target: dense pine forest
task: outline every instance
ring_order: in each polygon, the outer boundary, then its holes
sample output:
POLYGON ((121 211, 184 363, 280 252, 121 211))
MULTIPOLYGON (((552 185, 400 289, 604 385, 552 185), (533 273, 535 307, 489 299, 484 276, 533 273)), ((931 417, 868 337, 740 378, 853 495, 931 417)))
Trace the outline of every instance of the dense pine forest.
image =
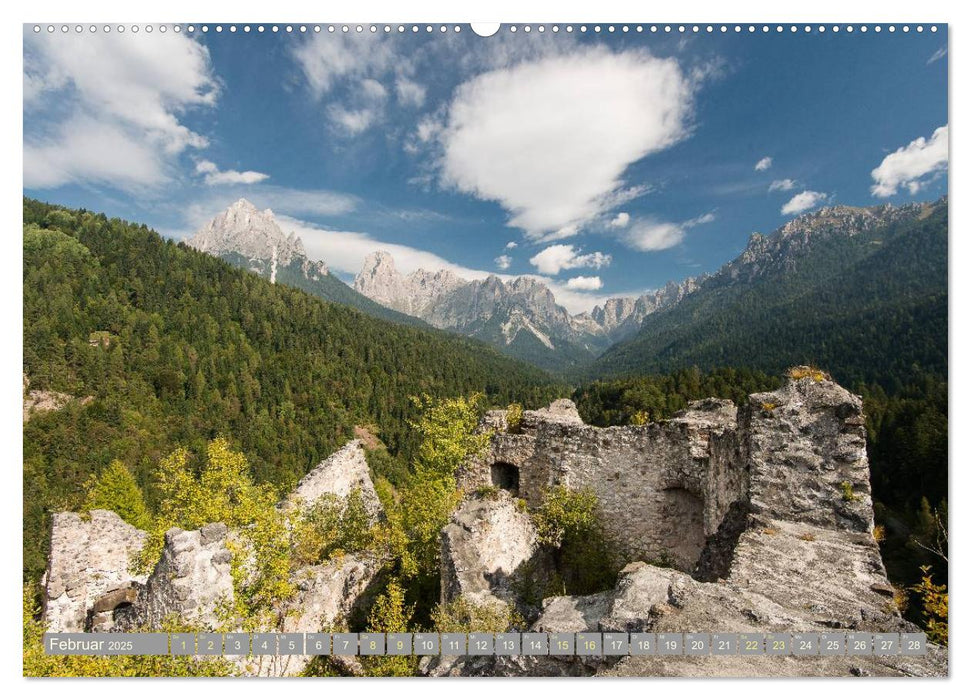
POLYGON ((85 211, 71 211, 25 198, 24 203, 24 371, 32 390, 59 392, 77 398, 61 410, 35 414, 24 426, 24 576, 35 581, 43 570, 50 511, 80 508, 87 482, 117 458, 133 470, 150 506, 156 501, 151 476, 160 459, 179 446, 204 455, 207 440, 225 436, 247 455, 255 479, 285 492, 312 467, 353 435, 355 425, 370 428, 389 449, 373 456, 373 467, 395 481, 417 445, 409 425, 419 414, 411 398, 425 394, 440 397, 483 392, 488 403, 538 405, 561 393, 543 372, 504 357, 482 343, 447 334, 382 321, 284 285, 278 285, 162 237, 145 227, 85 211))

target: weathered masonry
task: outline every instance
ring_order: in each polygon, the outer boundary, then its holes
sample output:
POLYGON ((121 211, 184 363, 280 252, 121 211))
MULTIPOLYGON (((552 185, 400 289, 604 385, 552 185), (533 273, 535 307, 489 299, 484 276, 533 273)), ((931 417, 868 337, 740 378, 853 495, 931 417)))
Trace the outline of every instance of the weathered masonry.
MULTIPOLYGON (((525 412, 516 431, 507 430, 506 411, 489 411, 482 425, 495 431, 486 452, 466 466, 459 478, 466 490, 490 484, 508 491, 537 507, 550 487, 590 488, 597 495, 605 528, 620 555, 628 561, 672 560, 682 570, 695 570, 705 548, 732 537, 718 529, 731 530, 733 506, 773 518, 862 532, 872 529, 872 511, 861 399, 835 384, 807 377, 789 382, 777 392, 753 395, 739 408, 730 401, 713 399, 694 402, 670 421, 637 426, 599 428, 584 424, 571 401, 563 399, 542 410, 525 412)), ((717 557, 717 552, 706 552, 706 561, 717 557)))

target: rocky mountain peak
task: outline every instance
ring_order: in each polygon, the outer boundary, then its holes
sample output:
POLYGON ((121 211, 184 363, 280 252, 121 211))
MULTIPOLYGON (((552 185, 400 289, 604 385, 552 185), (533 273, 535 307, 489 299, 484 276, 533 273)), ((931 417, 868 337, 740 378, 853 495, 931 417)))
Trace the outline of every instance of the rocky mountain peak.
POLYGON ((303 261, 307 256, 301 240, 292 232, 288 235, 283 232, 270 209, 260 210, 245 198, 241 198, 200 228, 187 244, 199 250, 217 256, 239 255, 250 261, 271 269, 271 279, 277 267, 285 267, 295 260, 303 261))

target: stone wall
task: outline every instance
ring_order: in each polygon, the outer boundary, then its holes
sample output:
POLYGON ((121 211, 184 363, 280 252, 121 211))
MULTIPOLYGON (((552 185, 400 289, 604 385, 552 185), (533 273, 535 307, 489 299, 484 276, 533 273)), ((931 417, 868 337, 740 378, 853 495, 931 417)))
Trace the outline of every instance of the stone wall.
POLYGON ((766 516, 826 525, 836 524, 865 532, 873 527, 861 400, 829 380, 793 379, 778 391, 754 395, 740 409, 728 400, 698 400, 669 421, 637 426, 599 428, 584 424, 570 401, 561 399, 545 410, 525 412, 517 429, 508 431, 504 411, 489 412, 481 427, 495 431, 486 452, 466 465, 460 473, 460 484, 469 491, 483 485, 509 486, 509 469, 518 470, 518 489, 509 489, 536 508, 551 487, 590 488, 598 497, 602 521, 619 557, 627 561, 671 560, 684 571, 694 570, 708 539, 715 535, 732 505, 738 503, 766 516))

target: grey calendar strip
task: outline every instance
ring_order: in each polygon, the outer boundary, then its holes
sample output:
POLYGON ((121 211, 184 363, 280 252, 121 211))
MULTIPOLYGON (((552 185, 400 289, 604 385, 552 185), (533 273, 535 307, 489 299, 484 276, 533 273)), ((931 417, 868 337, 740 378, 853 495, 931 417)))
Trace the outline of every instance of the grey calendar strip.
POLYGON ((551 633, 366 633, 172 633, 48 633, 44 635, 45 652, 55 655, 271 655, 372 656, 416 655, 479 656, 589 656, 594 657, 659 655, 682 656, 739 655, 845 656, 849 655, 904 656, 924 655, 927 651, 927 639, 924 633, 873 633, 851 632, 807 633, 633 633, 607 632, 551 633))

